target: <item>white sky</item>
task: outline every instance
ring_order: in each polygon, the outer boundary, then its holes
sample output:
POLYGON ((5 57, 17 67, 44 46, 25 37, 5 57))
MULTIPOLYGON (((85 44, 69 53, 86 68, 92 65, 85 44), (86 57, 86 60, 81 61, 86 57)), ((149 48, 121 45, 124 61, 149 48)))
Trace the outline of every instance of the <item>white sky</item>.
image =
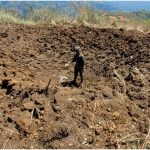
MULTIPOLYGON (((80 0, 6 0, 9 1, 82 1, 80 0)), ((84 1, 144 1, 142 0, 81 0, 84 1)), ((1 1, 7 1, 5 0, 0 0, 1 1)), ((150 1, 150 0, 143 0, 146 1, 150 1)))

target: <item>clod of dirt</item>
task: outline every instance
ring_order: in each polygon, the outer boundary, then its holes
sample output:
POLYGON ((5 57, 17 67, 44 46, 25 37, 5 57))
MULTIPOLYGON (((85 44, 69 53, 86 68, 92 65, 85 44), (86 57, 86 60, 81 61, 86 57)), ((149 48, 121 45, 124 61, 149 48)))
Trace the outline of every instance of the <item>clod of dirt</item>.
POLYGON ((128 73, 130 74, 126 77, 125 78, 126 81, 132 81, 133 79, 133 77, 131 73, 128 73))
POLYGON ((57 126, 59 125, 54 125, 49 128, 45 127, 47 128, 44 128, 43 132, 40 133, 40 139, 39 137, 40 143, 41 141, 44 146, 44 148, 51 148, 52 141, 53 142, 57 140, 60 140, 69 136, 69 133, 66 127, 64 127, 61 125, 57 126))
POLYGON ((0 33, 0 37, 3 38, 7 38, 8 36, 8 34, 6 33, 0 33))
POLYGON ((27 110, 31 111, 35 106, 35 103, 32 101, 30 101, 23 104, 23 110, 27 110))
POLYGON ((102 92, 103 97, 106 99, 112 99, 113 95, 112 93, 112 89, 106 86, 103 86, 101 90, 102 92))
POLYGON ((13 90, 14 90, 12 85, 11 85, 9 80, 5 79, 3 81, 2 79, 1 87, 2 89, 6 89, 6 93, 7 95, 13 92, 13 90))
POLYGON ((42 95, 37 94, 39 93, 35 93, 31 95, 31 99, 36 102, 34 103, 37 105, 43 105, 45 102, 45 97, 42 95))
POLYGON ((19 118, 15 121, 16 127, 16 128, 19 132, 19 133, 23 134, 24 133, 28 133, 29 132, 29 128, 31 124, 31 120, 32 122, 31 117, 31 113, 27 111, 23 111, 25 112, 21 112, 19 118))
POLYGON ((9 117, 8 116, 7 120, 10 124, 11 123, 14 121, 9 117))

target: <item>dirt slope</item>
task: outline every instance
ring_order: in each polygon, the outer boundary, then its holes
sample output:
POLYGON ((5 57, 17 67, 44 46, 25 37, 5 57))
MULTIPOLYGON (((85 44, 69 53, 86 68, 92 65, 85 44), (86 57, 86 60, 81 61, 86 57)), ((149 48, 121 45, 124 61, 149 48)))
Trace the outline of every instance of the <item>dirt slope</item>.
POLYGON ((85 27, 72 26, 46 27, 15 25, 7 25, 0 25, 0 118, 0 148, 144 148, 150 146, 148 134, 150 126, 150 70, 150 34, 146 35, 140 32, 109 29, 97 29, 85 27), (73 87, 66 84, 61 84, 59 75, 67 77, 69 81, 73 79, 73 64, 66 68, 63 66, 73 58, 72 45, 76 44, 81 47, 86 60, 85 75, 83 84, 79 87, 73 87), (49 88, 45 90, 50 78, 51 80, 49 88))

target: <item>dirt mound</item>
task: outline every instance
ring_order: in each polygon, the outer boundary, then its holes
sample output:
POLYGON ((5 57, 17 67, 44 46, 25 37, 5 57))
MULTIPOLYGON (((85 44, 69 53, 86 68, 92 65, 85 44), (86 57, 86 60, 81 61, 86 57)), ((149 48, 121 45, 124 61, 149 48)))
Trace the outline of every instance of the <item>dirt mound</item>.
POLYGON ((0 102, 0 124, 0 134, 1 138, 0 143, 0 148, 149 148, 149 138, 148 136, 150 124, 149 120, 150 112, 150 36, 136 31, 129 31, 110 29, 100 29, 78 26, 56 26, 52 27, 13 25, 0 25, 1 30, 0 37, 0 102), (72 60, 73 55, 72 46, 77 44, 81 47, 86 60, 83 84, 79 87, 75 87, 68 84, 73 78, 73 64, 66 68, 64 66, 68 61, 72 60), (61 80, 64 75, 66 84, 61 84, 61 80))

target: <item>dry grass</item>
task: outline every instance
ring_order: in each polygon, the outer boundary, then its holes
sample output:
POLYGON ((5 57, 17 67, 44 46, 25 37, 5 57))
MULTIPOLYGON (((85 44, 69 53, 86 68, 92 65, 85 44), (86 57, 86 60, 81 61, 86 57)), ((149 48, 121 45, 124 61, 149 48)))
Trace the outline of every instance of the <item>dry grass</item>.
POLYGON ((0 22, 4 22, 20 24, 26 24, 30 25, 43 24, 57 25, 61 24, 73 24, 86 26, 91 27, 110 28, 114 28, 118 29, 123 28, 127 30, 137 30, 143 32, 150 32, 150 21, 144 21, 133 19, 135 18, 129 19, 120 19, 120 18, 107 13, 100 10, 91 9, 84 2, 82 3, 77 3, 76 5, 72 3, 70 3, 70 5, 65 12, 61 10, 56 10, 58 11, 46 9, 32 9, 34 10, 28 12, 26 19, 24 19, 13 13, 4 11, 5 10, 0 10, 0 22), (72 15, 76 10, 76 15, 72 15))
POLYGON ((22 19, 16 15, 13 15, 12 13, 4 11, 5 10, 0 10, 0 23, 11 23, 20 24, 35 25, 35 23, 33 21, 29 20, 22 19))

